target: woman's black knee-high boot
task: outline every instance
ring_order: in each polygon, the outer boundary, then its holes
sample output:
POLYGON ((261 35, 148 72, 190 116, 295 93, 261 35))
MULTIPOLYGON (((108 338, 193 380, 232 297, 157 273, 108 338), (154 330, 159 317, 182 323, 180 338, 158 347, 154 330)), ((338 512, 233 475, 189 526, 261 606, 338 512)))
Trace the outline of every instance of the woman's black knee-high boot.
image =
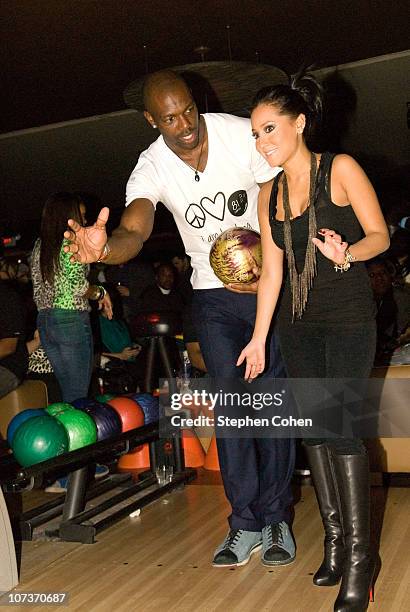
POLYGON ((340 497, 346 556, 345 559, 341 585, 334 607, 334 612, 363 612, 367 609, 375 568, 375 562, 370 552, 370 496, 369 467, 367 455, 338 455, 334 454, 333 459, 340 497))
POLYGON ((343 531, 337 487, 334 477, 331 454, 330 450, 326 444, 312 445, 305 444, 305 448, 310 466, 312 479, 325 531, 324 548, 324 558, 321 565, 313 577, 314 584, 321 586, 334 586, 339 582, 343 571, 343 564, 345 555, 343 531))

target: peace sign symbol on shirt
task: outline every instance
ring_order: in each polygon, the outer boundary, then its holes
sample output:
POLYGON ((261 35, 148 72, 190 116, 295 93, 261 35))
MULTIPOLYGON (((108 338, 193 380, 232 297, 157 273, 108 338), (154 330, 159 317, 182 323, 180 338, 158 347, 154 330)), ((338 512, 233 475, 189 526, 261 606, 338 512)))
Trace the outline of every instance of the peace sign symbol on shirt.
POLYGON ((200 228, 204 227, 205 221, 206 220, 205 213, 199 205, 193 203, 189 205, 186 211, 185 216, 186 221, 194 228, 200 228))

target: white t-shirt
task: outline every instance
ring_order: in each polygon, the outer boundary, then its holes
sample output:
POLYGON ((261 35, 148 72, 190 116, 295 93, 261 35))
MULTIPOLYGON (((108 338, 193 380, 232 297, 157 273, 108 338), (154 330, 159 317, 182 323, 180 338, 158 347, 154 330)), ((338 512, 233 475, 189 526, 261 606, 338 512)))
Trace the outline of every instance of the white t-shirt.
POLYGON ((194 289, 207 289, 223 286, 209 265, 209 252, 212 243, 220 233, 235 226, 259 230, 257 212, 258 183, 263 183, 274 177, 280 169, 272 169, 256 150, 249 119, 241 118, 226 114, 213 113, 203 115, 206 122, 208 137, 208 159, 205 171, 199 174, 201 180, 196 183, 194 171, 166 145, 162 136, 140 155, 138 162, 129 179, 126 192, 126 206, 137 198, 147 198, 155 205, 160 201, 168 208, 173 215, 193 268, 191 280, 194 289))

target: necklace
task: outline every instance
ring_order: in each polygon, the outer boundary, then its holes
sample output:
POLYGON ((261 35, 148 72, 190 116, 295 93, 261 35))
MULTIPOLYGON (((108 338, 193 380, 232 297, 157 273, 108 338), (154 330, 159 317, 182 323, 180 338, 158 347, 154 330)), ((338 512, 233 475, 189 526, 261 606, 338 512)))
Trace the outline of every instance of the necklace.
POLYGON ((198 170, 201 160, 203 148, 205 140, 205 134, 204 132, 204 137, 202 142, 198 159, 196 167, 194 167, 183 159, 179 158, 190 168, 194 171, 194 180, 197 182, 201 181, 200 180, 200 176, 198 170))
POLYGON ((316 236, 317 230, 315 208, 316 177, 317 169, 316 156, 311 152, 310 178, 308 207, 309 209, 309 220, 308 239, 303 270, 300 274, 296 268, 293 246, 291 228, 291 212, 287 179, 284 172, 283 177, 284 238, 286 256, 288 265, 292 297, 292 323, 296 317, 300 320, 306 307, 309 291, 312 286, 314 278, 316 274, 316 248, 311 239, 316 236))

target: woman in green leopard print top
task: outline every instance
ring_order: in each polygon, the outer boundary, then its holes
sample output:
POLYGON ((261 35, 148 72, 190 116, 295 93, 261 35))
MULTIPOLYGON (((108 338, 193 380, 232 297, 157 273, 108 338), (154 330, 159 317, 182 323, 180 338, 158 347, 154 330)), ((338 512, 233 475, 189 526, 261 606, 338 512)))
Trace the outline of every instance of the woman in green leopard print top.
POLYGON ((78 398, 87 396, 92 373, 93 355, 93 344, 91 327, 89 317, 89 299, 98 300, 99 306, 109 319, 112 315, 111 302, 103 287, 89 284, 87 277, 90 266, 70 261, 70 254, 64 253, 65 240, 61 238, 67 226, 67 220, 74 217, 80 224, 82 220, 79 198, 73 194, 62 192, 53 195, 46 201, 42 215, 40 235, 34 246, 31 259, 31 269, 34 298, 38 311, 37 326, 39 331, 41 342, 51 363, 60 386, 63 401, 70 402, 78 398))

